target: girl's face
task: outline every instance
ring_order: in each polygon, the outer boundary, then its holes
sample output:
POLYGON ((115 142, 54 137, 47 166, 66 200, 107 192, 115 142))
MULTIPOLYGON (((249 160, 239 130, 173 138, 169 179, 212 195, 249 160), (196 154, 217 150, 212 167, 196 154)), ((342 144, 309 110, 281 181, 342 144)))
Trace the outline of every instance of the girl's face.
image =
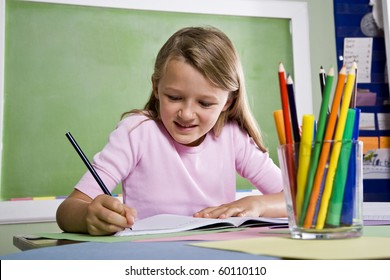
POLYGON ((164 125, 174 140, 181 144, 189 146, 197 146, 203 141, 205 134, 211 130, 215 124, 221 112, 226 110, 230 106, 229 92, 214 86, 199 72, 186 62, 179 60, 171 60, 166 67, 166 71, 160 80, 158 84, 154 84, 154 95, 159 99, 160 105, 160 116, 164 125))

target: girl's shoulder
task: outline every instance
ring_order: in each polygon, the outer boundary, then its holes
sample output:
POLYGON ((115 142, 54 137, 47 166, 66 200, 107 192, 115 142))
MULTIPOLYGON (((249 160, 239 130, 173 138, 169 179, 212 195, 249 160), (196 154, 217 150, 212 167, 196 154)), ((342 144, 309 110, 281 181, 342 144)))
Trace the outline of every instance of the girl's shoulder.
POLYGON ((225 133, 235 137, 249 137, 248 133, 242 129, 236 121, 228 121, 225 125, 222 130, 222 134, 225 133))
POLYGON ((130 131, 133 131, 134 129, 141 128, 145 128, 145 126, 157 126, 156 122, 147 116, 142 114, 131 114, 125 117, 118 123, 117 128, 125 128, 130 131))

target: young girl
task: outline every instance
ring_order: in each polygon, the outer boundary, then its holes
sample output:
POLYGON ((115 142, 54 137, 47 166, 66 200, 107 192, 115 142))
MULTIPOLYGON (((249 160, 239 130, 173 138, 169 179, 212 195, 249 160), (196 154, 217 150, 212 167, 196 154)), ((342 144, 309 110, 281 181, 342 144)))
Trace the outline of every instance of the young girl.
POLYGON ((105 235, 114 233, 134 224, 136 219, 164 213, 187 215, 202 218, 224 218, 232 216, 256 216, 281 217, 286 215, 281 173, 279 169, 270 158, 263 144, 260 132, 248 106, 242 68, 238 55, 232 43, 224 33, 212 27, 204 28, 183 28, 171 36, 158 53, 152 77, 153 90, 144 110, 133 110, 123 114, 121 121, 110 136, 107 145, 94 158, 94 166, 108 189, 113 190, 118 183, 122 182, 124 204, 115 198, 103 193, 89 171, 82 177, 71 194, 59 207, 57 213, 57 222, 61 229, 68 232, 84 232, 93 235, 105 235), (263 195, 246 197, 235 201, 236 185, 236 172, 251 182, 263 195))

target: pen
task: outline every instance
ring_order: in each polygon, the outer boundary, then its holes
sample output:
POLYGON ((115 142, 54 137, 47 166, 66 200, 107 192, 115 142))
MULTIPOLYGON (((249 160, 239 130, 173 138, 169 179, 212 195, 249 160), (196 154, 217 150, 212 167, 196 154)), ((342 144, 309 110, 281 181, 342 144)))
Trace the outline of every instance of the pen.
POLYGON ((79 146, 76 141, 73 137, 70 132, 67 132, 65 135, 71 143, 89 170, 104 193, 105 194, 111 196, 112 196, 110 192, 105 185, 99 176, 96 171, 91 164, 88 159, 83 152, 79 146))

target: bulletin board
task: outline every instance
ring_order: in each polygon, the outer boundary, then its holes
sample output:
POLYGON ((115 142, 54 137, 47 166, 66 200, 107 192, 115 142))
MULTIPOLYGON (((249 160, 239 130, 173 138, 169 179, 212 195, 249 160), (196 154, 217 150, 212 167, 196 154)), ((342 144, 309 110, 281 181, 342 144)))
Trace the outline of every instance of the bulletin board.
MULTIPOLYGON (((363 200, 367 202, 390 202, 390 113, 389 90, 385 41, 383 29, 381 25, 381 6, 376 9, 371 5, 369 0, 334 0, 334 8, 338 62, 339 70, 348 59, 356 60, 361 71, 358 75, 358 89, 356 103, 357 107, 361 109, 361 115, 359 131, 360 139, 364 144, 363 177, 363 200)), ((377 4, 381 5, 381 0, 377 0, 377 4)))

